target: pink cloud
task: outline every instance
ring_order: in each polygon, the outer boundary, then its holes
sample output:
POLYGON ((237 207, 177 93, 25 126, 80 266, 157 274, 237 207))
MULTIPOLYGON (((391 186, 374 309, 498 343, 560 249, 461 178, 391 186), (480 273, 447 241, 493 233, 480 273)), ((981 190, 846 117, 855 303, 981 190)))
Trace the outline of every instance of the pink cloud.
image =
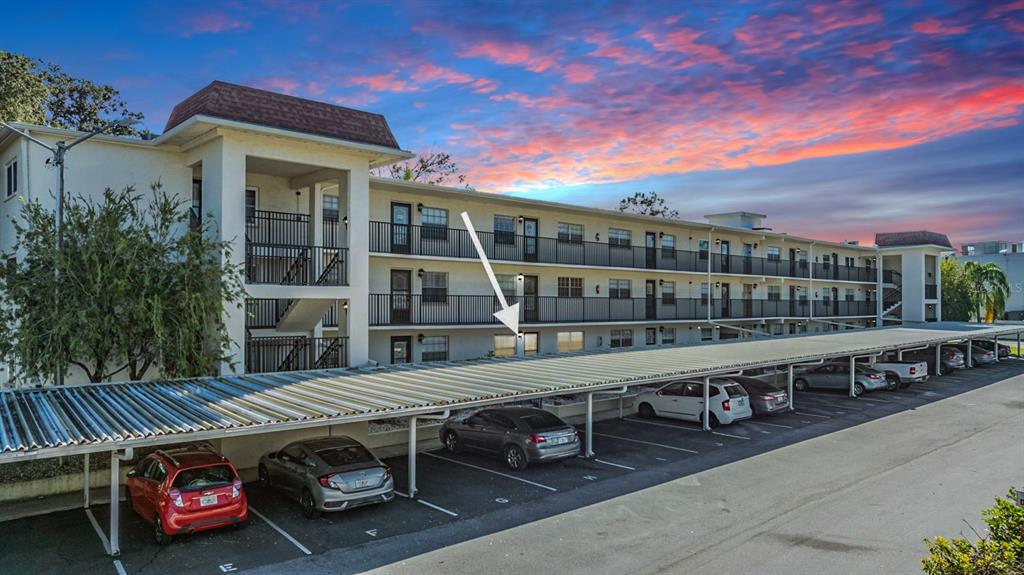
POLYGON ((686 66, 704 63, 712 63, 720 65, 726 68, 749 68, 738 64, 734 59, 719 48, 711 44, 698 42, 701 33, 695 30, 684 28, 665 33, 660 33, 647 29, 643 29, 636 35, 646 41, 656 50, 662 52, 673 52, 683 54, 686 59, 686 66))
POLYGON ((552 54, 543 54, 537 53, 526 44, 514 42, 500 42, 492 40, 486 40, 474 44, 457 52, 456 55, 463 58, 471 58, 478 57, 488 59, 499 64, 520 67, 533 72, 543 72, 556 64, 558 58, 552 54))
POLYGON ((594 80, 596 73, 596 67, 586 64, 574 63, 565 66, 565 77, 568 82, 573 83, 588 83, 594 80))
POLYGON ((472 85, 474 92, 485 94, 493 92, 498 88, 499 84, 497 81, 491 79, 481 78, 474 81, 472 85))
POLYGON ((942 21, 936 18, 930 18, 913 23, 912 30, 917 33, 929 35, 958 35, 963 34, 969 31, 970 27, 965 25, 958 25, 942 21))
POLYGON ((888 40, 880 40, 876 42, 850 44, 843 49, 844 53, 852 57, 864 59, 873 59, 878 55, 888 52, 895 42, 888 40))
POLYGON ((189 16, 182 19, 181 23, 183 27, 181 34, 186 37, 198 34, 218 33, 231 31, 248 30, 251 26, 251 22, 233 18, 222 12, 209 12, 189 16))
POLYGON ((880 24, 885 20, 880 10, 874 6, 867 6, 853 0, 842 0, 838 2, 813 5, 808 8, 809 13, 815 26, 815 33, 822 34, 844 28, 880 24))
POLYGON ((447 84, 466 84, 475 80, 470 75, 447 68, 441 67, 431 63, 425 62, 416 67, 412 75, 414 79, 421 83, 440 81, 447 84))
POLYGON ((255 87, 280 92, 287 94, 294 94, 300 87, 302 83, 293 79, 285 77, 266 77, 257 79, 252 82, 255 87))
POLYGON ((350 77, 348 81, 352 84, 365 86, 375 91, 392 92, 414 92, 419 91, 419 87, 415 84, 397 77, 397 72, 391 72, 373 75, 357 76, 350 77))

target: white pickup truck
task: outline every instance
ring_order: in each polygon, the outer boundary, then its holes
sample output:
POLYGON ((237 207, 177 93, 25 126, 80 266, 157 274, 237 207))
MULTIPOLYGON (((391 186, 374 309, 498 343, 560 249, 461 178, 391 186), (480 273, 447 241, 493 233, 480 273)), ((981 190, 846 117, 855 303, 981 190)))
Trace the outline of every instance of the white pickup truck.
POLYGON ((929 377, 927 362, 921 361, 899 361, 895 359, 875 362, 873 366, 874 369, 884 372, 886 376, 887 386, 889 390, 903 389, 914 383, 927 381, 929 377))

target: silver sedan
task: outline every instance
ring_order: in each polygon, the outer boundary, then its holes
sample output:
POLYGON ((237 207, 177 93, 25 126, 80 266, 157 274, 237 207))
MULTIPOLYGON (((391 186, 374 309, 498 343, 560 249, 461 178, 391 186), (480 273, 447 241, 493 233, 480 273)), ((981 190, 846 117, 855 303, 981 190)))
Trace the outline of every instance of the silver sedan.
POLYGON ((311 519, 326 511, 340 511, 360 506, 389 502, 394 499, 394 484, 390 468, 357 441, 347 436, 334 436, 303 440, 289 444, 281 450, 267 453, 260 459, 258 473, 260 484, 266 487, 274 487, 298 500, 305 516, 311 519))

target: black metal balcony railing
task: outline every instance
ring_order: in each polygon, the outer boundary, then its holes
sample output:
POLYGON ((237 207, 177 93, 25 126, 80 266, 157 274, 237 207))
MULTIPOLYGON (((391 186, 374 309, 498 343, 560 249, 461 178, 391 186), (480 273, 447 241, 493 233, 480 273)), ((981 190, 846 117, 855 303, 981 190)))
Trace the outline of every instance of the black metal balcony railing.
POLYGON ((925 284, 925 290, 924 297, 927 299, 937 299, 937 284, 925 284))
POLYGON ((866 282, 875 282, 877 279, 877 273, 874 268, 860 267, 835 264, 836 263, 815 263, 814 279, 851 281, 866 282))
POLYGON ((331 247, 338 247, 342 245, 343 237, 340 225, 338 219, 325 217, 322 222, 322 239, 323 245, 331 247))
POLYGON ((250 329, 275 328, 293 300, 289 299, 276 299, 250 298, 246 300, 246 327, 250 329))
MULTIPOLYGON (((680 250, 660 247, 619 246, 598 242, 518 235, 506 232, 477 232, 486 256, 492 260, 680 271, 707 272, 710 254, 712 272, 770 276, 808 278, 810 273, 809 262, 680 250)), ((370 252, 476 259, 478 255, 466 230, 436 226, 419 226, 370 221, 370 252)), ((875 281, 875 275, 872 269, 842 266, 825 266, 821 265, 822 279, 847 279, 859 281, 875 281)))
POLYGON ((324 316, 322 320, 322 327, 338 327, 338 306, 336 302, 335 304, 331 306, 327 313, 324 316))
POLYGON ((326 337, 314 338, 302 336, 249 337, 245 343, 246 373, 260 373, 282 371, 339 368, 348 366, 347 337, 326 337))
POLYGON ((346 248, 318 246, 301 246, 270 244, 260 244, 251 242, 246 244, 246 282, 256 284, 339 286, 348 285, 347 266, 348 252, 346 248))
POLYGON ((310 224, 309 214, 260 210, 253 210, 246 213, 246 237, 248 242, 260 244, 303 246, 311 243, 310 224))
MULTIPOLYGON (((635 298, 524 296, 508 298, 508 304, 520 303, 521 323, 561 323, 584 322, 697 320, 708 318, 707 304, 700 298, 635 298)), ((501 309, 496 297, 487 295, 454 295, 444 296, 413 294, 370 294, 370 323, 374 326, 401 325, 498 324, 493 314, 501 309)), ((810 304, 805 300, 730 299, 712 301, 711 319, 751 319, 777 317, 810 317, 810 304)), ((819 302, 815 309, 815 316, 828 317, 872 315, 871 304, 865 301, 819 302)))

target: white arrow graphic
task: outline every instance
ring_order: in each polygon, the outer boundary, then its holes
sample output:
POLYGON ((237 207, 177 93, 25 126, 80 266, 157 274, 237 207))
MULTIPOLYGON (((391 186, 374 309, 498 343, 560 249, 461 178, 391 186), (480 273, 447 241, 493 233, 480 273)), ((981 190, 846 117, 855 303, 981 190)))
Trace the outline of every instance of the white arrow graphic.
POLYGON ((469 233, 471 239, 487 275, 501 305, 502 310, 493 314, 495 317, 516 334, 518 334, 519 320, 519 303, 509 306, 501 289, 491 266, 485 254, 482 246, 467 212, 462 212, 461 216, 469 233))

